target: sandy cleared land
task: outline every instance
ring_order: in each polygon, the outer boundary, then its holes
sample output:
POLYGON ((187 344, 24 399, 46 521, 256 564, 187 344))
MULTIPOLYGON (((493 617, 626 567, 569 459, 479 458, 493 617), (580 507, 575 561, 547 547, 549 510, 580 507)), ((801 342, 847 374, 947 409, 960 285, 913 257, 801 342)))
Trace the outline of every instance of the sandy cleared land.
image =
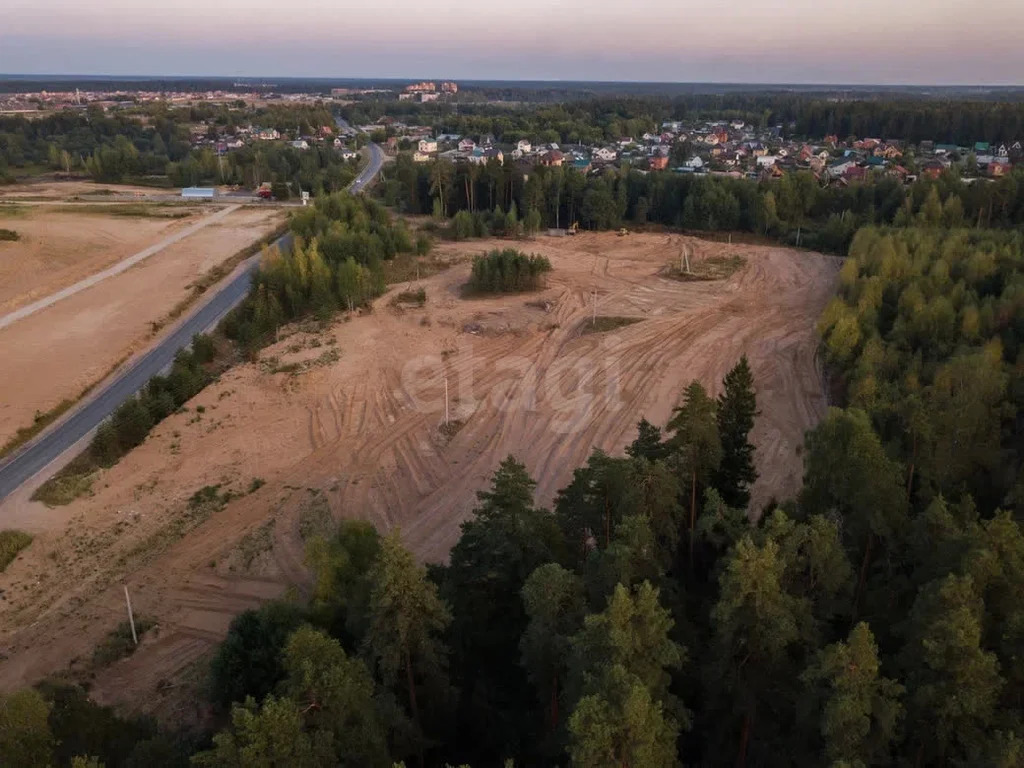
POLYGON ((40 206, 0 207, 0 227, 16 231, 20 237, 16 242, 0 242, 0 316, 31 302, 49 295, 126 258, 150 245, 187 227, 206 213, 197 208, 154 208, 155 217, 137 217, 71 212, 40 206), (176 213, 188 213, 189 217, 171 218, 176 213))
MULTIPOLYGON (((63 201, 76 201, 101 203, 115 201, 122 202, 135 200, 143 201, 147 198, 165 198, 169 195, 174 196, 180 194, 180 189, 167 187, 104 183, 81 180, 66 180, 49 177, 41 177, 33 180, 0 187, 0 200, 63 201)), ((218 187, 222 191, 230 188, 218 187)))
MULTIPOLYGON (((31 424, 34 413, 47 411, 66 398, 74 398, 118 363, 134 352, 151 336, 152 323, 164 317, 188 295, 188 287, 207 271, 256 240, 282 219, 283 214, 275 210, 242 208, 162 250, 132 268, 8 326, 0 330, 0 357, 5 372, 0 381, 0 445, 7 441, 18 428, 31 424)), ((140 223, 145 227, 149 219, 128 218, 121 224, 128 230, 140 223)), ((166 229, 155 233, 156 240, 165 235, 166 229)))
MULTIPOLYGON (((37 540, 1 577, 0 689, 23 684, 90 654, 93 647, 123 616, 122 582, 130 585, 136 610, 160 621, 134 656, 96 674, 94 697, 177 721, 196 717, 194 691, 209 655, 235 613, 294 585, 307 586, 301 532, 320 522, 317 510, 370 520, 383 529, 400 525, 410 547, 424 560, 443 560, 492 470, 510 453, 523 459, 538 482, 538 501, 546 505, 595 447, 618 454, 632 437, 640 415, 663 424, 687 383, 697 377, 716 392, 726 371, 746 352, 752 364, 762 413, 754 433, 760 475, 754 504, 796 491, 802 471, 797 446, 826 409, 815 359, 814 322, 834 288, 837 265, 831 258, 777 248, 717 245, 687 238, 694 260, 723 253, 744 255, 746 265, 723 282, 681 283, 658 274, 684 241, 679 236, 587 234, 573 238, 536 240, 529 249, 546 254, 555 266, 546 290, 536 294, 469 300, 459 297, 469 269, 465 262, 423 281, 429 299, 423 309, 395 309, 384 296, 371 313, 334 324, 330 329, 298 331, 263 352, 261 361, 233 368, 95 484, 95 494, 61 510, 46 510, 16 499, 0 507, 0 520, 34 521, 37 540), (189 511, 188 497, 207 484, 243 494, 202 521, 189 511), (583 334, 596 291, 598 315, 633 317, 637 323, 602 334, 583 334), (453 417, 465 423, 450 439, 442 434, 444 377, 449 381, 453 417), (278 369, 304 363, 298 373, 278 369), (162 679, 182 683, 166 691, 162 679)), ((447 249, 455 257, 466 257, 491 245, 477 242, 447 249)))
POLYGON ((160 195, 176 191, 171 189, 133 185, 101 183, 86 181, 66 181, 53 178, 41 178, 36 180, 0 187, 0 200, 39 199, 65 200, 79 195, 84 199, 95 199, 100 200, 113 197, 129 197, 141 198, 154 195, 160 195))

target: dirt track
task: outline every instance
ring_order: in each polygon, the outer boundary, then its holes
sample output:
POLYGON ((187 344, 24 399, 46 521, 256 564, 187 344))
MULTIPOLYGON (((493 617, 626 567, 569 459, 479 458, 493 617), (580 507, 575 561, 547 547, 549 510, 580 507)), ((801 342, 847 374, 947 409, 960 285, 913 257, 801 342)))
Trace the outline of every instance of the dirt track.
MULTIPOLYGON (((97 482, 96 495, 61 511, 38 510, 39 539, 0 579, 8 599, 0 605, 1 689, 23 684, 88 653, 123 613, 121 580, 129 582, 138 611, 160 619, 160 628, 135 656, 97 675, 95 697, 176 719, 190 718, 189 682, 236 612, 293 584, 306 585, 299 531, 321 499, 335 516, 365 517, 383 528, 400 525, 410 547, 424 560, 443 560, 484 484, 501 459, 512 453, 524 460, 538 482, 538 501, 546 505, 595 447, 617 453, 631 440, 639 417, 663 424, 687 382, 697 377, 717 393, 723 374, 746 352, 754 372, 761 414, 754 432, 760 475, 753 504, 796 491, 802 469, 796 448, 825 409, 815 363, 814 322, 833 290, 837 265, 831 258, 774 248, 718 245, 687 239, 696 260, 721 252, 743 254, 747 265, 724 282, 680 283, 657 274, 680 250, 678 236, 589 234, 560 240, 541 238, 528 249, 546 254, 556 269, 540 294, 476 300, 459 298, 469 268, 465 263, 422 282, 429 300, 423 309, 396 310, 383 297, 372 314, 338 323, 327 332, 296 333, 264 352, 261 362, 237 367, 194 400, 189 411, 165 421, 148 441, 97 482), (208 484, 245 492, 256 476, 267 481, 180 539, 158 537, 183 515, 189 495, 208 484), (599 315, 636 317, 637 323, 603 334, 580 334, 592 311, 594 291, 599 315), (465 423, 449 442, 442 434, 444 377, 450 385, 452 415, 465 423), (240 538, 254 539, 263 531, 266 547, 244 567, 239 566, 240 538), (185 680, 175 694, 154 695, 160 679, 185 680), (307 361, 304 373, 274 373, 280 366, 307 361)), ((479 242, 447 249, 465 257, 488 246, 479 242)), ((0 518, 26 518, 29 510, 0 507, 0 518)))

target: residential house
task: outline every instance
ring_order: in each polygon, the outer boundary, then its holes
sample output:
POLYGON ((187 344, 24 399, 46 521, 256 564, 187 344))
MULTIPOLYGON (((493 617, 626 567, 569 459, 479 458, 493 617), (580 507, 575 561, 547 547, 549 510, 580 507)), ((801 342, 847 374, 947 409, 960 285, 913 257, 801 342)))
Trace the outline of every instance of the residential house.
POLYGON ((756 168, 769 168, 775 165, 779 158, 773 155, 764 155, 756 157, 756 168))
POLYGON ((591 161, 589 157, 583 154, 574 154, 572 158, 572 165, 573 169, 580 173, 585 174, 591 170, 591 161))
POLYGON ((422 138, 418 143, 417 147, 419 152, 424 154, 435 153, 438 151, 438 140, 431 138, 422 138))
POLYGON ((685 161, 684 166, 685 167, 695 171, 703 168, 705 164, 703 160, 700 156, 694 156, 685 161))
POLYGON ((423 163, 428 162, 432 159, 431 155, 418 150, 415 150, 412 157, 414 163, 423 163))
POLYGON ((987 172, 990 177, 995 178, 999 178, 1011 172, 1011 166, 1008 160, 996 159, 989 163, 987 167, 987 172))
POLYGON ((948 164, 938 159, 934 159, 923 164, 921 168, 921 175, 922 175, 933 180, 938 179, 944 171, 948 168, 948 164))
POLYGON ((303 139, 298 139, 290 142, 290 146, 295 149, 304 150, 309 150, 309 145, 307 141, 303 139))
POLYGON ((614 149, 606 147, 601 147, 594 150, 592 154, 594 159, 604 162, 612 162, 618 158, 618 152, 614 149))
POLYGON ((848 181, 860 181, 865 179, 867 175, 867 168, 855 165, 853 165, 845 170, 841 176, 848 181))
POLYGON ((460 140, 458 144, 458 150, 461 152, 471 153, 476 147, 475 142, 467 137, 460 140))
POLYGON ((659 153, 650 156, 649 161, 648 160, 650 170, 667 170, 669 159, 668 155, 659 153))
POLYGON ((541 165, 552 167, 559 167, 563 165, 564 159, 563 153, 558 150, 550 150, 541 156, 539 161, 541 165))
POLYGON ((828 167, 828 175, 833 178, 841 178, 851 168, 856 167, 856 163, 852 160, 848 158, 844 158, 835 162, 828 167))
POLYGON ((517 142, 516 149, 522 154, 527 154, 531 152, 532 148, 531 141, 524 139, 522 139, 517 142))

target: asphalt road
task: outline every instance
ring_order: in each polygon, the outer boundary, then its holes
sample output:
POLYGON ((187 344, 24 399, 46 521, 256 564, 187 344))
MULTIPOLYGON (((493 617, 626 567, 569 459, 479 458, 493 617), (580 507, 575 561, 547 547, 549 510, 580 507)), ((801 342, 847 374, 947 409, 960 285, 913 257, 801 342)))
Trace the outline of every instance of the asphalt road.
MULTIPOLYGON (((178 351, 190 343, 193 335, 213 326, 244 298, 249 289, 253 272, 258 268, 258 259, 254 258, 236 276, 220 286, 213 298, 192 313, 153 348, 101 389, 97 395, 88 398, 61 421, 0 465, 0 502, 97 427, 126 399, 138 391, 153 377, 170 365, 178 351)), ((384 154, 378 144, 369 145, 370 158, 368 164, 352 183, 350 190, 359 193, 373 180, 383 164, 384 154)), ((290 246, 290 234, 276 241, 284 249, 290 246)))

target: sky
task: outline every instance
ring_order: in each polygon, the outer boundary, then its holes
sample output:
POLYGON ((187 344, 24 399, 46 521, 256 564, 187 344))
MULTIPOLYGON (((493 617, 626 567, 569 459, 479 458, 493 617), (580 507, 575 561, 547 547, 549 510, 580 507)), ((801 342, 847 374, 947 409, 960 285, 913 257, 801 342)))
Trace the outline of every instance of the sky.
POLYGON ((416 78, 691 82, 1024 85, 1024 0, 730 0, 502 0, 371 0, 354 4, 351 0, 0 0, 0 74, 206 75, 256 77, 416 78))

